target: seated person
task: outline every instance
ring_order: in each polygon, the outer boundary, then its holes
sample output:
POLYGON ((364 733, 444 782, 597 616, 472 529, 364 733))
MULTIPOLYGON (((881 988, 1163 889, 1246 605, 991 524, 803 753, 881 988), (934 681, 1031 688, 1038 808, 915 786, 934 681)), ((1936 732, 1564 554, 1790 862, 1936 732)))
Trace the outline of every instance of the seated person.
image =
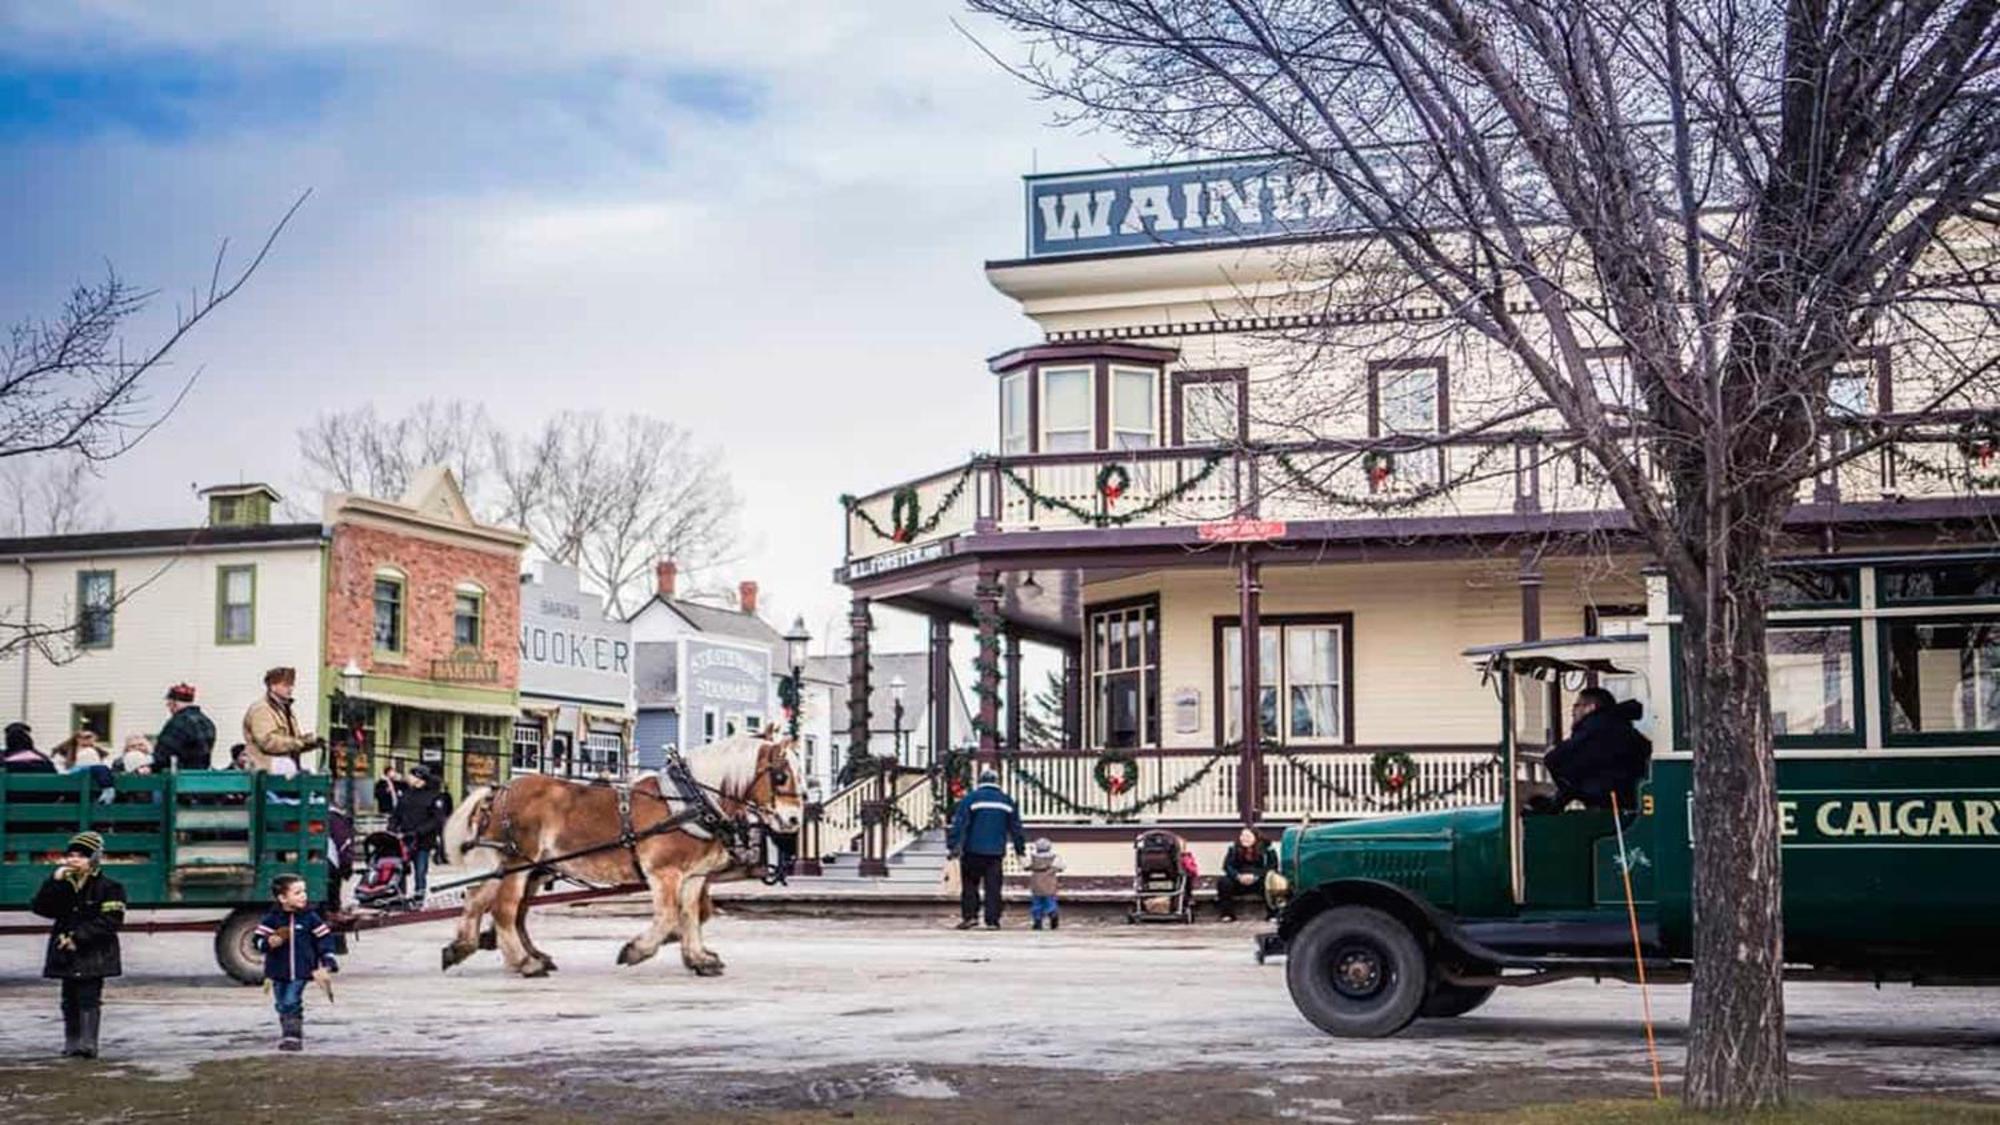
POLYGON ((1276 870, 1278 865, 1275 849, 1261 839, 1252 827, 1245 826, 1240 832, 1236 843, 1228 849, 1216 887, 1218 916, 1220 921, 1234 921, 1238 900, 1252 901, 1264 909, 1264 881, 1267 874, 1276 870))
POLYGON ((1570 735, 1545 755, 1544 762, 1556 784, 1554 797, 1537 797, 1527 805, 1531 812, 1559 812, 1575 799, 1589 808, 1610 808, 1615 793, 1619 809, 1630 812, 1636 805, 1636 787, 1649 769, 1651 742, 1634 728, 1633 723, 1643 716, 1643 705, 1636 700, 1618 701, 1602 687, 1583 688, 1572 705, 1572 726, 1570 735))

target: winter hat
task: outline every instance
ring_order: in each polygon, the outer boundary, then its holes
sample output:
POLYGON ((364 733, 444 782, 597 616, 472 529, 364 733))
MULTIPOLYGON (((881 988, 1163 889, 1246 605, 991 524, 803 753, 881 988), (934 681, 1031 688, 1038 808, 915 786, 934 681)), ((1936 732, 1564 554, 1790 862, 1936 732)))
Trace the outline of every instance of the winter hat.
POLYGON ((987 767, 982 769, 978 777, 979 784, 985 785, 998 783, 1000 778, 997 770, 991 767, 987 767))
POLYGON ((166 700, 184 703, 194 703, 196 696, 196 690, 193 685, 186 683, 177 683, 168 689, 165 696, 166 700))
POLYGON ((1036 855, 1053 855, 1054 849, 1053 841, 1046 837, 1040 837, 1033 842, 1032 849, 1036 855))
POLYGON ((17 751, 34 749, 30 726, 23 722, 15 722, 7 725, 4 730, 4 750, 9 753, 17 751))
POLYGON ((102 835, 94 831, 85 831, 72 836, 65 850, 65 854, 79 854, 95 860, 100 857, 104 849, 104 841, 102 835))

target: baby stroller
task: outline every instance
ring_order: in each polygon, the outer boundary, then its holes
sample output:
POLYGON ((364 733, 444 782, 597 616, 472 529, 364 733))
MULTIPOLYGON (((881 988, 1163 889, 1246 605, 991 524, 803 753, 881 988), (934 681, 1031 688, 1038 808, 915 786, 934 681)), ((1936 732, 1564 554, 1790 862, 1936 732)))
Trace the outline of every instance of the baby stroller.
POLYGON ((1169 831, 1154 829, 1140 834, 1135 840, 1134 906, 1128 917, 1128 923, 1155 922, 1192 923, 1194 908, 1194 886, 1186 867, 1187 844, 1183 838, 1169 831))
POLYGON ((404 897, 410 857, 404 840, 397 834, 377 830, 364 839, 365 871, 355 890, 355 901, 361 905, 375 907, 387 906, 404 897))

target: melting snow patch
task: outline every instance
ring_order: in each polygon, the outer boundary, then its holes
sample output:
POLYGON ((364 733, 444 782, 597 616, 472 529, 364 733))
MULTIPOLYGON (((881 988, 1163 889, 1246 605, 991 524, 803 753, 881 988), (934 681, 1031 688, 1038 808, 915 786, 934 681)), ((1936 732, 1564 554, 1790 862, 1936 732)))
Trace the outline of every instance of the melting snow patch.
POLYGON ((959 1093, 951 1085, 937 1078, 919 1076, 906 1068, 884 1072, 886 1092, 897 1096, 925 1100, 946 1100, 959 1098, 959 1093))

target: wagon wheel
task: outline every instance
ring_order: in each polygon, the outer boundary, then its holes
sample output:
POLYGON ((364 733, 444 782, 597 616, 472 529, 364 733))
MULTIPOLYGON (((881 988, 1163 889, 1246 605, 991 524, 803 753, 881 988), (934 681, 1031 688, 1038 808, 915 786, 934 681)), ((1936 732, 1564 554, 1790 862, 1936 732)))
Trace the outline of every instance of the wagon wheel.
POLYGON ((245 985, 258 985, 264 981, 263 956, 252 944, 256 928, 260 923, 263 911, 262 907, 241 907, 231 913, 217 929, 214 945, 215 958, 220 968, 233 979, 245 985))

